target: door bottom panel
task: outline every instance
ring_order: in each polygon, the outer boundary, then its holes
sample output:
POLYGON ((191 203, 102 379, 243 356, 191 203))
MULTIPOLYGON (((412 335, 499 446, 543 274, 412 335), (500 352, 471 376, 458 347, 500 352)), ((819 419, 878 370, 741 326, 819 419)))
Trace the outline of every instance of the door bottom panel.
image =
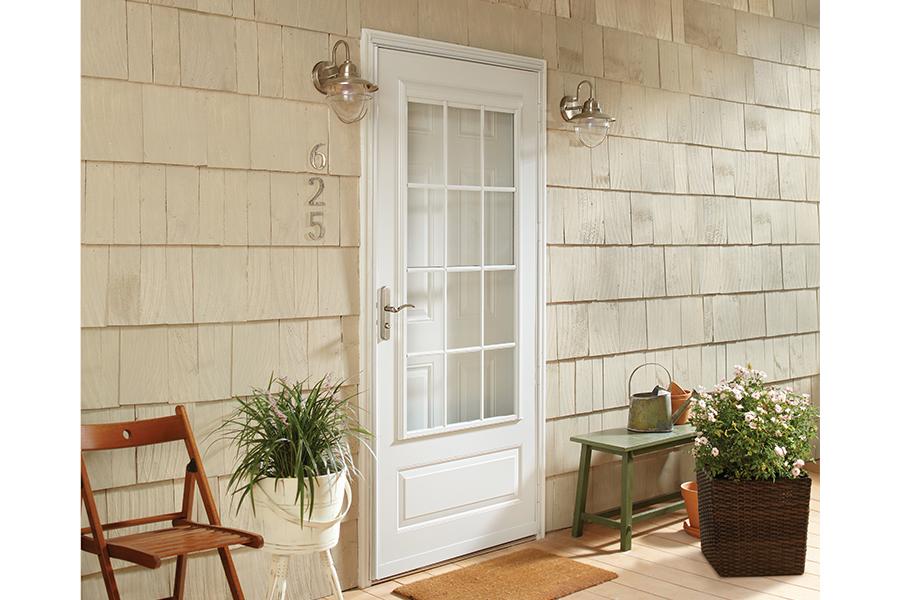
POLYGON ((405 572, 426 569, 431 565, 485 550, 536 535, 538 526, 537 521, 502 531, 490 533, 480 537, 429 550, 415 555, 409 556, 379 565, 376 572, 376 580, 382 580, 394 577, 405 572))
POLYGON ((399 528, 456 516, 503 502, 507 502, 518 498, 520 476, 520 447, 516 447, 402 470, 398 472, 399 528))

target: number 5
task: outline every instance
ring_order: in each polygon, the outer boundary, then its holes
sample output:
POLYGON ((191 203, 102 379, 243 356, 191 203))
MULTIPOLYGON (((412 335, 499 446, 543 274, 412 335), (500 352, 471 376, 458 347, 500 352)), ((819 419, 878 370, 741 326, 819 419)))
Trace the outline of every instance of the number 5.
POLYGON ((323 218, 324 220, 324 213, 320 212, 311 212, 309 215, 309 227, 313 227, 316 228, 316 233, 308 232, 307 237, 311 240, 315 241, 323 238, 325 234, 323 218))

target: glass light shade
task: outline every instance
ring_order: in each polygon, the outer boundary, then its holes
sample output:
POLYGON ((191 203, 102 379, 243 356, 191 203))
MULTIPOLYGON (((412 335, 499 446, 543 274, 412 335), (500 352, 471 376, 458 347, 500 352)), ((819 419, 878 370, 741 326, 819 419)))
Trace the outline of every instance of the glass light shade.
POLYGON ((365 117, 367 113, 369 104, 372 99, 372 95, 366 92, 355 91, 344 89, 330 92, 326 95, 326 102, 331 108, 342 122, 348 124, 358 121, 365 117))
POLYGON ((582 144, 590 148, 598 146, 605 140, 609 131, 610 121, 606 119, 601 119, 589 117, 582 119, 577 119, 573 120, 575 124, 574 128, 577 137, 582 144))

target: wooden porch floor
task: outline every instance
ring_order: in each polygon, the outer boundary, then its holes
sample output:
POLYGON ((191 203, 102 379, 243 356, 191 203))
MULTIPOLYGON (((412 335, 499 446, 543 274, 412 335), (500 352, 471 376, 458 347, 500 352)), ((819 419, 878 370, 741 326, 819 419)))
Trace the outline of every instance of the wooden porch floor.
POLYGON ((536 547, 616 572, 619 578, 565 597, 569 600, 619 599, 624 600, 656 600, 660 598, 684 600, 725 599, 771 599, 806 600, 819 599, 819 474, 810 472, 813 481, 806 568, 806 573, 800 576, 737 578, 720 578, 702 556, 699 541, 683 532, 681 524, 687 515, 682 511, 636 524, 632 551, 621 553, 618 549, 618 534, 609 528, 587 524, 583 538, 573 539, 568 529, 549 533, 544 540, 523 543, 454 562, 373 586, 364 590, 352 590, 344 594, 345 600, 380 600, 401 598, 391 592, 402 584, 424 579, 526 547, 536 547))

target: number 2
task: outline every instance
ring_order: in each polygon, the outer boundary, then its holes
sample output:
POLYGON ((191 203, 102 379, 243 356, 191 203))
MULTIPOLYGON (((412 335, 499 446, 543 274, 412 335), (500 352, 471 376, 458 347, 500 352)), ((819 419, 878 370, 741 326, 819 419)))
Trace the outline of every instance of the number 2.
POLYGON ((311 206, 324 206, 326 202, 322 201, 318 201, 319 197, 323 194, 325 186, 323 179, 320 177, 312 177, 307 181, 311 185, 318 184, 318 189, 308 203, 311 206))
MULTIPOLYGON (((314 241, 322 239, 325 235, 324 216, 324 211, 311 211, 309 214, 309 227, 315 228, 315 232, 307 232, 307 238, 314 241)), ((313 196, 308 202, 308 206, 320 207, 325 205, 324 200, 318 200, 324 191, 325 186, 324 181, 321 177, 312 177, 307 181, 311 185, 319 185, 313 196)))

